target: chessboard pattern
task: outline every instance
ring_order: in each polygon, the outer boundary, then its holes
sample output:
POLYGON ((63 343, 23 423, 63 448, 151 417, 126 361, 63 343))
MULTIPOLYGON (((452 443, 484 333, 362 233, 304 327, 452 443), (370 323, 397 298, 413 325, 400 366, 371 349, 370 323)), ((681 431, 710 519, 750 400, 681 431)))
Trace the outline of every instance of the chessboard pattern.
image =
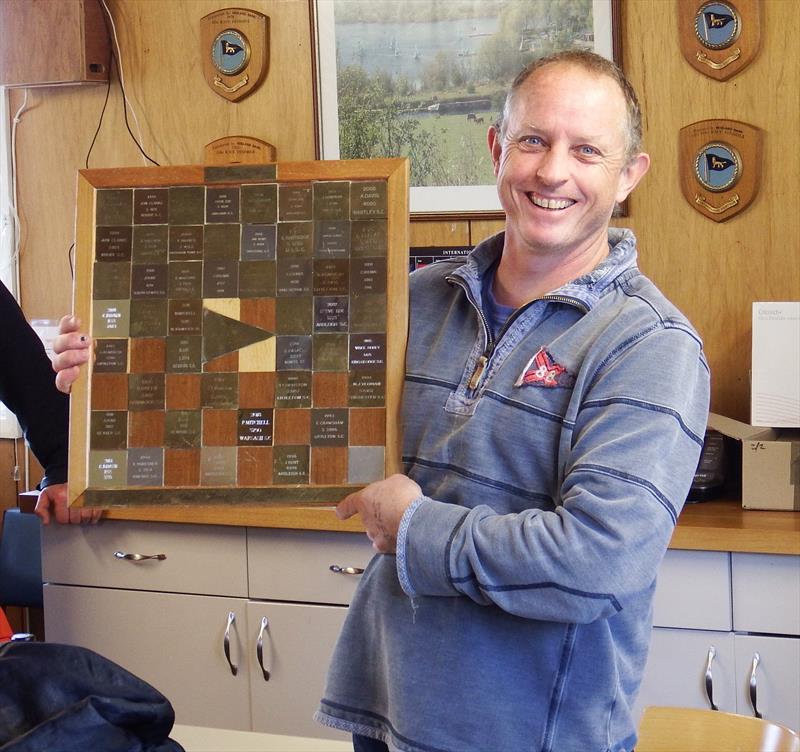
POLYGON ((87 487, 95 490, 195 488, 206 489, 307 485, 322 486, 361 485, 385 477, 387 413, 387 202, 386 179, 315 179, 286 182, 277 179, 253 183, 106 187, 95 189, 91 268, 91 331, 95 349, 87 408, 87 487))

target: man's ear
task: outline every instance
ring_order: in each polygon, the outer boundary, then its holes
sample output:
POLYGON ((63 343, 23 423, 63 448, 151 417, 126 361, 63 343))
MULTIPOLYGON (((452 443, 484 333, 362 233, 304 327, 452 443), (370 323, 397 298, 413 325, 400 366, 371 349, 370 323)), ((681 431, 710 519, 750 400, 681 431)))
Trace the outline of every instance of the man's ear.
POLYGON ((650 165, 650 158, 648 154, 642 152, 634 156, 621 170, 616 198, 617 203, 624 201, 644 176, 648 170, 650 165))
POLYGON ((499 163, 502 150, 502 137, 498 128, 494 125, 489 127, 487 135, 487 140, 493 164, 494 175, 498 176, 499 163))

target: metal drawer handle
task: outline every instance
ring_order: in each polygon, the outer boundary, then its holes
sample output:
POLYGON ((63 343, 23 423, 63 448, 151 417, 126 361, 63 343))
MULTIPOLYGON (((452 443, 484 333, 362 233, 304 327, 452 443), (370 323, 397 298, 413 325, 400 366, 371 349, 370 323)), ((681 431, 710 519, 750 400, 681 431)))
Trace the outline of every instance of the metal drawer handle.
POLYGON ((166 554, 160 554, 148 555, 136 553, 125 553, 121 551, 115 551, 114 555, 116 559, 132 561, 136 562, 148 560, 157 560, 161 561, 167 559, 166 554))
POLYGON ((258 635, 256 649, 258 662, 263 674, 264 680, 269 682, 270 678, 270 671, 265 668, 263 660, 263 638, 265 630, 269 627, 269 621, 265 615, 261 620, 260 630, 258 635))
POLYGON ((227 661, 233 676, 236 676, 238 672, 238 666, 231 661, 230 650, 230 631, 231 627, 235 622, 235 612, 229 611, 227 618, 227 622, 224 635, 223 645, 225 657, 227 661))
POLYGON ((757 705, 757 680, 756 673, 760 660, 760 654, 756 651, 753 656, 749 681, 749 691, 751 706, 752 706, 755 717, 761 719, 762 715, 759 711, 757 705))
POLYGON ((716 650, 713 645, 709 647, 705 672, 705 689, 710 708, 715 711, 719 710, 718 706, 713 703, 713 683, 712 664, 716 654, 716 650))
POLYGON ((354 567, 350 566, 342 567, 333 563, 329 568, 331 572, 338 573, 349 575, 358 575, 363 574, 365 570, 362 568, 354 567))

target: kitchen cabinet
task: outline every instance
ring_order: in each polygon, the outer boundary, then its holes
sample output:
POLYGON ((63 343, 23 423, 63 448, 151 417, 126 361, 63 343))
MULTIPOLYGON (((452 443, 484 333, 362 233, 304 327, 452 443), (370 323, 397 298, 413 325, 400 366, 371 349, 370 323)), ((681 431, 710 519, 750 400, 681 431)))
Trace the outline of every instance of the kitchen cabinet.
POLYGON ((669 550, 660 570, 654 609, 654 627, 649 659, 635 709, 637 720, 646 705, 671 705, 702 708, 716 707, 724 711, 752 715, 757 711, 765 717, 795 729, 800 728, 800 557, 751 553, 669 550))
POLYGON ((364 536, 345 533, 106 521, 97 526, 44 528, 43 550, 44 602, 47 641, 82 645, 98 652, 154 685, 172 701, 177 723, 326 738, 345 738, 344 734, 315 723, 312 717, 322 693, 326 668, 359 576, 374 552, 364 536))

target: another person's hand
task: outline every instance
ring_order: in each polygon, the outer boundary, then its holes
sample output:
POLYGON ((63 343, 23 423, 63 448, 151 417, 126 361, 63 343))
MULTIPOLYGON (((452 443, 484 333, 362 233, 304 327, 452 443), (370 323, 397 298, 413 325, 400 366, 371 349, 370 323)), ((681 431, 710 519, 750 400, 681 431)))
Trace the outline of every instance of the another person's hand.
POLYGON ((75 315, 68 315, 61 319, 59 325, 59 334, 53 339, 53 349, 56 354, 53 360, 53 368, 56 372, 55 383, 60 392, 69 393, 74 382, 80 374, 80 367, 87 362, 91 356, 91 338, 80 332, 80 321, 75 315))
POLYGON ((40 491, 35 508, 35 512, 45 525, 49 524, 51 517, 51 512, 55 517, 56 521, 61 524, 80 524, 85 522, 94 524, 98 522, 102 514, 102 509, 86 507, 68 507, 67 484, 53 484, 40 491))
POLYGON ((336 513, 340 519, 347 519, 358 513, 375 550, 381 553, 396 553, 397 535, 401 519, 406 509, 418 498, 422 495, 422 490, 416 482, 401 474, 395 474, 384 480, 372 483, 363 489, 344 498, 337 506, 336 513))

